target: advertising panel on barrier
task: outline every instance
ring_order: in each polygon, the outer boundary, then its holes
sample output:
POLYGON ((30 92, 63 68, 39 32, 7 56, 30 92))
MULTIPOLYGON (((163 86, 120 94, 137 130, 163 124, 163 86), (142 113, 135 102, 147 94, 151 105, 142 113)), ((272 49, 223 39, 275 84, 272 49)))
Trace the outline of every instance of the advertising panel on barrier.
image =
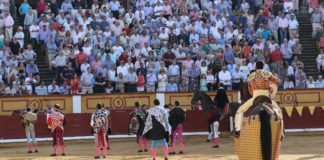
POLYGON ((0 115, 11 115, 13 110, 23 109, 23 110, 30 106, 34 108, 39 110, 46 109, 48 105, 60 104, 61 108, 64 113, 73 113, 72 106, 72 96, 66 96, 52 95, 50 96, 22 96, 16 97, 18 96, 12 97, 1 97, 0 100, 0 115))

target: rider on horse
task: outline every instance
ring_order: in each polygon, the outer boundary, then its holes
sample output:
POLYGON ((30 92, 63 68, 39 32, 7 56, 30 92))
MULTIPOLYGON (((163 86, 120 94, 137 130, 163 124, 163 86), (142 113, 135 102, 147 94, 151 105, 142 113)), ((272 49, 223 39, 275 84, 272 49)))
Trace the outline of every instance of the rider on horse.
MULTIPOLYGON (((244 114, 252 105, 255 98, 261 95, 267 96, 271 98, 272 99, 274 98, 276 93, 277 87, 280 83, 280 79, 276 76, 274 75, 270 72, 263 70, 263 62, 259 61, 256 64, 256 71, 250 74, 248 78, 248 82, 249 92, 252 96, 252 98, 251 98, 242 105, 241 105, 236 113, 235 120, 235 133, 238 137, 239 136, 239 132, 241 128, 243 118, 244 114)), ((272 101, 272 104, 279 108, 279 107, 276 102, 272 101)))

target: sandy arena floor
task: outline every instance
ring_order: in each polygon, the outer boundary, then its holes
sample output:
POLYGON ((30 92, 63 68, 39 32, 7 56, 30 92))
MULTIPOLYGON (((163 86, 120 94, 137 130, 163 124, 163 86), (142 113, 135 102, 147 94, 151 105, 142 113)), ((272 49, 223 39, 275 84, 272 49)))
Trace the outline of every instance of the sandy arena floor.
MULTIPOLYGON (((81 141, 66 141, 66 152, 67 156, 64 157, 60 156, 53 158, 48 156, 51 154, 51 142, 40 142, 40 153, 27 154, 26 151, 25 143, 20 143, 0 144, 0 160, 30 160, 37 159, 41 160, 60 159, 76 160, 83 159, 93 159, 94 153, 95 153, 93 140, 85 140, 81 141)), ((211 148, 212 144, 205 142, 205 136, 191 136, 189 137, 185 137, 185 155, 180 155, 170 156, 169 159, 172 160, 236 160, 238 159, 233 150, 233 142, 232 138, 221 138, 221 146, 217 149, 211 148)), ((323 136, 287 136, 284 140, 282 147, 282 151, 280 159, 285 160, 324 160, 324 141, 323 136)), ((112 139, 111 145, 112 149, 108 151, 108 157, 105 159, 116 160, 150 160, 150 152, 144 153, 137 153, 135 139, 112 139)), ((160 146, 158 146, 158 160, 162 160, 162 150, 160 146)))

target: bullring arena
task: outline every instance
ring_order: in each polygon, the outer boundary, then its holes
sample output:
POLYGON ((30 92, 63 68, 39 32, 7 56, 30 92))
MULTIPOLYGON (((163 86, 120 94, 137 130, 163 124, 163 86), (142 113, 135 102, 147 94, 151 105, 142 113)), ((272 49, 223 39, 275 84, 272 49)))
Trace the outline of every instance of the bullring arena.
MULTIPOLYGON (((164 104, 173 104, 175 100, 180 101, 182 107, 186 109, 186 114, 187 118, 184 123, 185 143, 184 155, 170 155, 169 159, 174 160, 193 160, 224 159, 233 160, 238 159, 234 151, 233 137, 228 136, 231 127, 229 118, 220 124, 221 139, 220 142, 220 148, 212 148, 212 143, 206 143, 207 126, 202 111, 190 109, 190 103, 193 93, 189 92, 184 93, 157 93, 151 94, 147 93, 139 94, 82 95, 60 96, 29 96, 16 98, 14 97, 5 97, 0 99, 1 108, 0 125, 0 159, 89 159, 93 159, 94 155, 94 141, 90 131, 91 129, 89 123, 91 114, 95 109, 96 103, 102 102, 107 106, 111 107, 112 135, 110 135, 111 139, 111 148, 108 152, 106 159, 117 160, 132 159, 147 160, 152 158, 150 152, 137 153, 135 136, 128 135, 129 115, 133 108, 134 102, 138 101, 142 104, 147 104, 153 106, 152 102, 155 98, 159 99, 164 104), (25 109, 21 106, 31 105, 35 108, 43 109, 46 105, 60 104, 66 116, 67 123, 65 126, 64 136, 66 141, 66 157, 59 156, 54 158, 50 157, 51 151, 51 136, 46 124, 46 117, 40 112, 38 115, 38 121, 35 126, 40 148, 38 153, 27 154, 26 149, 26 141, 23 129, 18 116, 11 116, 12 111, 18 109, 25 109)), ((286 136, 283 141, 281 149, 280 159, 289 160, 319 160, 324 159, 323 123, 324 111, 324 90, 289 90, 279 91, 275 99, 283 109, 286 136)), ((240 98, 238 92, 234 91, 228 91, 228 97, 231 102, 237 102, 240 98)), ((162 149, 158 148, 158 159, 162 159, 162 149)), ((209 92, 209 96, 214 97, 215 93, 209 92)))

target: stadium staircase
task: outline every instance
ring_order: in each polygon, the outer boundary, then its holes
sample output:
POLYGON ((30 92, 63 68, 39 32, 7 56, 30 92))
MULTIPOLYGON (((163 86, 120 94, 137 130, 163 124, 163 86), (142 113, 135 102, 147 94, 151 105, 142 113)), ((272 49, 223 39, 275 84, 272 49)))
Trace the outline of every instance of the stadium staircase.
POLYGON ((302 51, 302 55, 299 57, 304 64, 304 73, 305 71, 307 77, 310 76, 314 76, 312 77, 316 79, 319 74, 316 63, 316 58, 319 52, 318 48, 316 47, 316 43, 312 37, 312 26, 310 21, 312 16, 308 13, 297 13, 296 16, 299 23, 299 39, 303 49, 302 51))
MULTIPOLYGON (((37 53, 36 51, 37 57, 35 64, 37 64, 40 72, 40 79, 45 81, 46 84, 50 84, 53 79, 54 79, 54 75, 53 74, 49 68, 49 66, 46 54, 37 53)), ((20 21, 20 18, 18 17, 14 19, 15 23, 13 30, 13 32, 14 34, 17 30, 18 26, 23 26, 20 21)), ((24 44, 30 44, 29 38, 28 40, 26 37, 26 33, 25 35, 24 44)), ((34 49, 37 46, 33 46, 34 49)))

